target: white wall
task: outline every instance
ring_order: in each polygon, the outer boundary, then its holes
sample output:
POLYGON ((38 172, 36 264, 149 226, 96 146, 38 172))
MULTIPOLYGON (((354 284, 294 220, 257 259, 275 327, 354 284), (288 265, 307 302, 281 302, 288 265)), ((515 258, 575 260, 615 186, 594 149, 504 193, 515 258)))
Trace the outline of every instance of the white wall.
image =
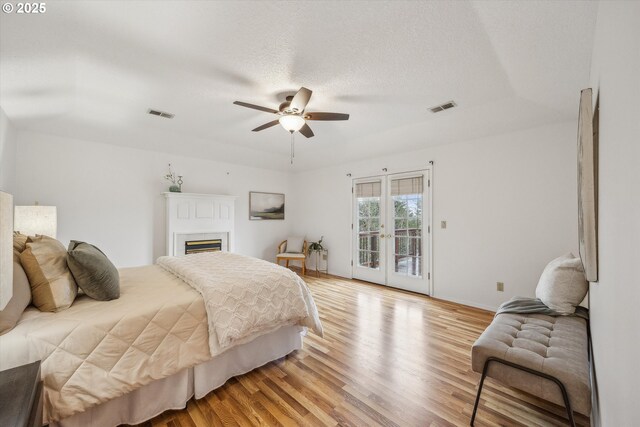
POLYGON ((18 187, 16 204, 33 204, 36 200, 42 205, 56 205, 58 209, 58 238, 65 243, 72 239, 87 241, 101 248, 118 267, 150 264, 165 251, 165 209, 163 193, 169 187, 162 177, 167 173, 167 164, 172 163, 176 172, 184 176, 183 192, 237 195, 235 245, 237 252, 270 260, 275 258, 276 245, 289 234, 292 222, 289 210, 284 221, 248 221, 248 194, 250 190, 285 193, 287 203, 291 200, 290 179, 286 173, 240 166, 92 142, 69 139, 28 132, 18 132, 18 187))
POLYGON ((323 235, 330 253, 329 262, 330 273, 348 277, 351 273, 350 261, 351 178, 378 175, 385 166, 389 173, 423 169, 431 159, 435 162, 433 175, 434 223, 433 236, 434 258, 434 296, 475 306, 493 309, 512 296, 533 296, 541 271, 551 259, 570 251, 577 253, 576 122, 569 122, 460 143, 439 146, 395 156, 375 159, 298 174, 295 178, 295 198, 292 207, 295 219, 294 231, 314 240, 323 235), (505 282, 505 292, 496 292, 496 281, 505 282), (440 220, 447 220, 447 229, 440 229, 440 220))
POLYGON ((297 174, 258 169, 22 131, 18 133, 17 204, 52 204, 58 206, 59 238, 65 243, 71 239, 88 241, 103 249, 119 267, 148 264, 164 253, 164 198, 159 194, 168 187, 162 178, 170 161, 185 178, 185 191, 237 195, 236 224, 236 249, 242 253, 273 261, 275 245, 294 231, 316 241, 322 234, 330 251, 330 273, 350 277, 351 178, 345 176, 348 171, 355 177, 378 174, 384 166, 391 173, 422 168, 434 159, 434 296, 490 309, 512 296, 533 294, 540 272, 551 258, 576 249, 577 244, 575 144, 576 123, 563 123, 509 134, 429 148, 424 150, 297 174), (287 220, 262 222, 248 220, 248 194, 249 190, 287 193, 287 220), (494 289, 497 281, 505 282, 505 293, 499 293, 494 289), (446 231, 437 227, 442 219, 449 221, 446 231))
POLYGON ((593 417, 594 425, 611 426, 640 426, 640 414, 637 407, 640 391, 640 371, 637 364, 640 359, 640 106, 640 2, 600 2, 598 14, 591 79, 594 92, 600 95, 599 160, 599 233, 599 281, 590 285, 591 327, 598 394, 598 403, 593 417))
POLYGON ((16 189, 16 133, 11 123, 8 119, 4 111, 0 107, 0 190, 13 194, 15 193, 16 189))

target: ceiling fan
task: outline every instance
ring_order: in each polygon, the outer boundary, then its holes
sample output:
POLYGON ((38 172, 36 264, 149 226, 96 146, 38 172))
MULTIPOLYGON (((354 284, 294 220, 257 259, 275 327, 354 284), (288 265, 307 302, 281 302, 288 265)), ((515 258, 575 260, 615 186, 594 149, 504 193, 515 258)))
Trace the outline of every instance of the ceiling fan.
POLYGON ((305 110, 312 94, 312 91, 302 86, 299 91, 293 96, 287 96, 285 101, 279 105, 278 110, 238 101, 233 104, 253 109, 274 114, 280 116, 279 118, 253 129, 255 133, 279 124, 292 134, 297 131, 309 139, 315 135, 306 122, 307 120, 328 121, 340 121, 349 119, 349 114, 325 112, 306 112, 305 110))

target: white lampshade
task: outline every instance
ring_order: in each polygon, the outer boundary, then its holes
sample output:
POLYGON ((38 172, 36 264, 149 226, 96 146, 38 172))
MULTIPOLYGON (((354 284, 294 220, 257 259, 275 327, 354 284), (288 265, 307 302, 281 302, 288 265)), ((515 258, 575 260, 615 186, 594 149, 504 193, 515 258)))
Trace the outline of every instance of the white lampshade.
POLYGON ((56 238, 57 234, 57 210, 55 206, 15 206, 14 219, 14 230, 26 235, 33 236, 37 234, 56 238))
POLYGON ((287 115, 280 117, 279 122, 287 131, 292 132, 299 131, 305 124, 304 118, 298 115, 287 115))
POLYGON ((13 293, 13 239, 12 235, 13 231, 13 195, 0 191, 0 310, 3 310, 12 297, 13 293))

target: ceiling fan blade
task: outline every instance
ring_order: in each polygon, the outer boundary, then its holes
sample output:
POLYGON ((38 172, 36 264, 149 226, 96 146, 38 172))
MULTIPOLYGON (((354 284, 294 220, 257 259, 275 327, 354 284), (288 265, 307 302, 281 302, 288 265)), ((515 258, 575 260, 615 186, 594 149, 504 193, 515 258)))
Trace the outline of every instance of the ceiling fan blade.
POLYGON ((309 101, 312 94, 312 91, 302 86, 293 98, 290 104, 289 108, 293 111, 299 113, 303 112, 307 105, 309 101))
POLYGON ((349 120, 349 114, 338 113, 324 112, 315 112, 311 113, 305 114, 304 118, 308 120, 328 121, 332 121, 349 120))
POLYGON ((305 122, 305 125, 298 131, 307 138, 310 138, 314 136, 314 134, 310 127, 305 122))
POLYGON ((278 111, 273 109, 256 105, 238 101, 234 101, 233 104, 265 112, 276 114, 278 113, 278 111))
POLYGON ((271 127, 276 125, 279 124, 279 120, 276 120, 269 122, 258 127, 252 130, 253 132, 257 132, 271 127))

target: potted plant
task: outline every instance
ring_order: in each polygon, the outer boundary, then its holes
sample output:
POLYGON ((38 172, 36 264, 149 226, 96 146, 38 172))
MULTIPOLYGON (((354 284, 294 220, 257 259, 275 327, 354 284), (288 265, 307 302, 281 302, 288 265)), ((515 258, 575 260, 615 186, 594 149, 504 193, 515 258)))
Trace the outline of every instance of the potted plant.
MULTIPOLYGON (((319 265, 320 255, 325 249, 322 244, 324 236, 321 236, 320 240, 316 242, 310 242, 307 249, 309 258, 314 252, 316 256, 315 261, 316 276, 319 277, 319 265)), ((324 272, 326 273, 327 271, 325 268, 324 272)))
POLYGON ((310 242, 308 246, 308 254, 310 255, 315 252, 319 252, 324 251, 324 248, 322 244, 323 239, 322 235, 320 240, 316 242, 310 242))

